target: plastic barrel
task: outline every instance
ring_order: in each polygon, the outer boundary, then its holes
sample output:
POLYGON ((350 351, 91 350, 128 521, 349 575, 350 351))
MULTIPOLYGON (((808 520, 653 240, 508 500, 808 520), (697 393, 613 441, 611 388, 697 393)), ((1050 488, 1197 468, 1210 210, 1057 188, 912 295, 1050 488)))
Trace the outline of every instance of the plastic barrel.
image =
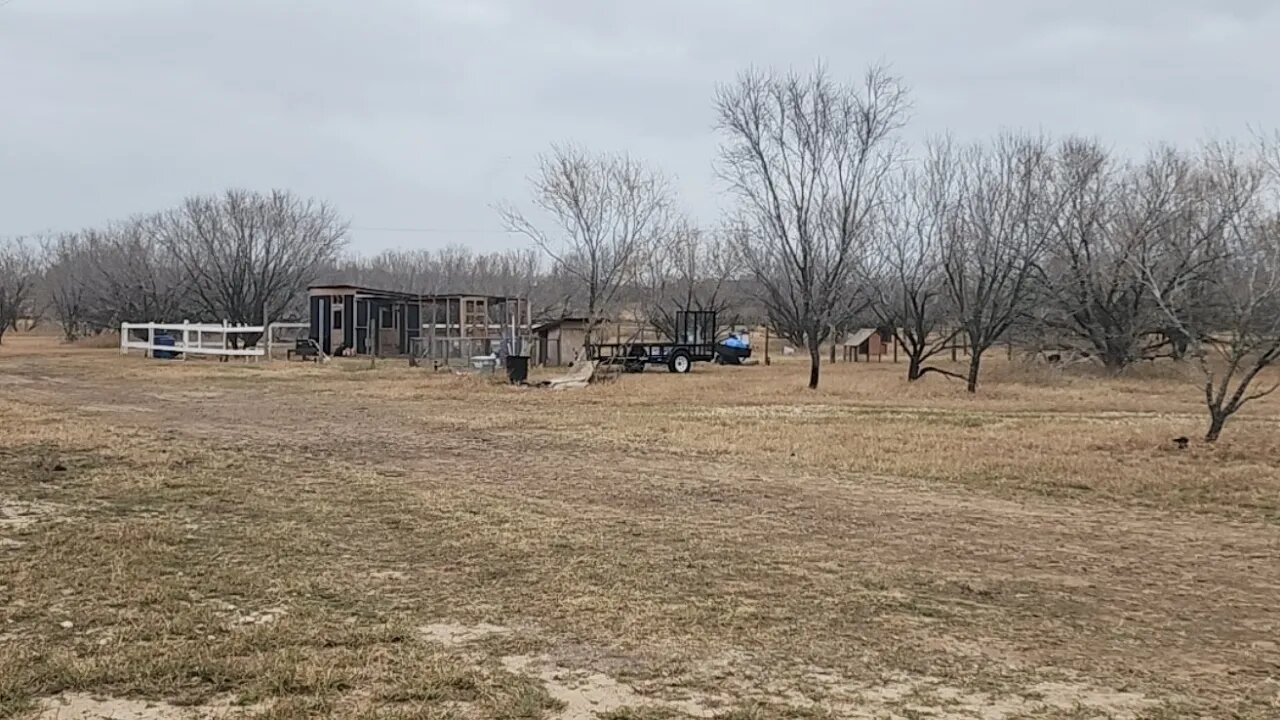
POLYGON ((506 366, 509 383, 516 384, 527 382, 530 356, 518 355, 508 355, 506 359, 506 366))

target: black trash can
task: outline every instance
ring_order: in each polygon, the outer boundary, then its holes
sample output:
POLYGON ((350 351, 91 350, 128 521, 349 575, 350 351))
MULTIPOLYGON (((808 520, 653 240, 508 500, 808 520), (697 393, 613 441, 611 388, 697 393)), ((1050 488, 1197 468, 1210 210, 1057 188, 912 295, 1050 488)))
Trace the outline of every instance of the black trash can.
POLYGON ((529 356, 517 355, 508 355, 506 359, 506 367, 509 382, 513 384, 519 384, 527 381, 529 366, 529 356))

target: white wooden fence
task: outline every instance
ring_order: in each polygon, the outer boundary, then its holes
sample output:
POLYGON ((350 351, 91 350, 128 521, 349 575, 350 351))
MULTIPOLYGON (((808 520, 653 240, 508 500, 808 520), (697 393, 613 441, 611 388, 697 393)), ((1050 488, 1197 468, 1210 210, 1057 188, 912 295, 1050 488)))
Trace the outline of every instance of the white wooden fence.
POLYGON ((147 357, 153 357, 155 352, 181 353, 185 355, 207 355, 253 359, 270 356, 274 329, 309 327, 304 323, 276 323, 266 326, 256 326, 221 324, 205 324, 184 322, 179 324, 147 323, 122 323, 120 333, 122 355, 132 350, 142 350, 147 357), (261 334, 261 339, 255 347, 228 347, 231 336, 261 334), (173 344, 156 344, 157 334, 172 336, 173 344), (132 339, 131 332, 140 333, 146 331, 146 341, 132 339))

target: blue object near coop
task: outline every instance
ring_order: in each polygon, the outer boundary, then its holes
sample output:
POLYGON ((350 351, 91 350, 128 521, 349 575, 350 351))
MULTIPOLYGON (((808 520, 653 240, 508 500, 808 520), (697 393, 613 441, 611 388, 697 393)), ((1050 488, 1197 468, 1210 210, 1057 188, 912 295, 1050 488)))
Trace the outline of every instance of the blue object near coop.
POLYGON ((155 349, 161 347, 174 347, 176 344, 174 336, 166 334, 156 334, 153 343, 152 357, 156 359, 176 359, 180 353, 174 351, 155 349))

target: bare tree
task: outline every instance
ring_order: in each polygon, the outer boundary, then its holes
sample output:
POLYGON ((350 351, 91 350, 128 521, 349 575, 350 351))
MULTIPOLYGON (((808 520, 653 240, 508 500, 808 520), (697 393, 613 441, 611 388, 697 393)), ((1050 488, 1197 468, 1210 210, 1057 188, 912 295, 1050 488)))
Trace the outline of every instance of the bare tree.
POLYGON ((78 257, 71 260, 89 299, 85 317, 90 329, 95 332, 119 327, 121 321, 164 321, 186 316, 188 309, 188 281, 175 258, 158 242, 154 228, 154 218, 136 217, 98 230, 80 232, 78 257))
POLYGON ((1187 223, 1184 219, 1205 209, 1193 159, 1171 148, 1158 148, 1140 165, 1117 167, 1096 143, 1075 139, 1064 142, 1058 151, 1055 176, 1056 210, 1051 219, 1045 270, 1047 306, 1041 319, 1046 329, 1059 332, 1067 343, 1077 345, 1097 356, 1106 367, 1118 372, 1138 360, 1180 355, 1183 341, 1181 333, 1169 324, 1150 291, 1141 267, 1160 265, 1164 286, 1194 287, 1196 277, 1208 268, 1202 261, 1210 255, 1193 251, 1214 239, 1226 217, 1220 212, 1199 225, 1187 223), (1181 252, 1173 253, 1168 234, 1175 228, 1201 228, 1197 236, 1180 238, 1181 252))
POLYGON ((40 258, 31 244, 21 238, 13 239, 0 239, 0 343, 8 329, 17 329, 21 319, 34 319, 37 314, 37 293, 41 272, 40 258))
POLYGON ((658 331, 674 338, 676 331, 676 313, 682 311, 712 311, 717 313, 718 322, 722 328, 732 324, 738 319, 728 312, 735 302, 730 285, 738 270, 737 255, 725 235, 707 233, 685 218, 673 223, 671 231, 644 263, 638 283, 643 296, 640 304, 647 321, 658 331))
POLYGON ((1041 319, 1048 327, 1100 357, 1106 367, 1119 371, 1140 357, 1140 345, 1151 328, 1148 309, 1152 304, 1141 278, 1130 263, 1146 241, 1147 224, 1160 217, 1159 207, 1145 208, 1154 212, 1133 218, 1135 226, 1125 227, 1123 206, 1143 197, 1137 186, 1132 194, 1125 194, 1107 151, 1094 142, 1069 138, 1058 149, 1054 175, 1058 212, 1048 218, 1050 236, 1045 259, 1047 310, 1041 319))
POLYGON ((928 144, 925 158, 919 165, 905 167, 896 180, 879 224, 861 283, 873 297, 870 308, 880 326, 890 328, 908 358, 908 381, 914 381, 931 372, 964 379, 955 373, 926 363, 950 346, 959 331, 952 321, 953 310, 948 298, 941 254, 937 252, 949 228, 956 204, 956 156, 948 139, 928 144))
POLYGON ((621 291, 635 276, 639 267, 665 235, 670 218, 671 194, 667 181, 659 174, 626 155, 589 155, 583 150, 568 146, 554 146, 550 154, 540 157, 538 174, 532 179, 534 205, 546 213, 555 229, 531 220, 513 206, 501 210, 507 227, 530 238, 564 274, 574 279, 582 288, 588 320, 586 342, 591 345, 595 329, 615 307, 621 291))
POLYGON ((970 361, 966 379, 968 392, 976 392, 983 355, 1027 312, 1033 300, 1039 259, 1047 241, 1047 216, 1052 215, 1049 150, 1042 139, 1005 135, 989 146, 976 145, 962 151, 958 157, 957 206, 939 247, 948 296, 954 307, 956 319, 970 346, 970 361))
POLYGON ((154 227, 163 245, 175 257, 189 279, 191 289, 202 313, 238 324, 255 324, 284 315, 305 289, 336 256, 343 243, 347 225, 328 204, 299 198, 285 191, 272 191, 268 195, 233 189, 219 196, 189 198, 181 207, 156 218, 154 227))
POLYGON ((44 292, 47 304, 52 311, 62 330, 64 338, 68 343, 91 332, 89 318, 93 301, 87 276, 91 272, 86 251, 80 235, 73 233, 64 233, 44 240, 43 249, 47 264, 43 281, 44 292))
POLYGON ((720 88, 715 99, 719 128, 723 135, 719 173, 739 201, 735 217, 735 236, 744 263, 763 288, 770 319, 779 335, 808 349, 811 362, 809 388, 819 385, 820 345, 854 313, 853 278, 889 175, 897 159, 896 133, 904 124, 908 109, 907 94, 901 82, 881 68, 870 68, 860 85, 834 83, 821 67, 808 76, 747 72, 731 85, 720 88))
MULTIPOLYGON (((1170 222, 1163 236, 1171 251, 1142 265, 1141 270, 1149 288, 1170 323, 1189 340, 1189 355, 1197 362, 1210 421, 1204 440, 1212 443, 1219 438, 1227 420, 1249 402, 1267 396, 1280 388, 1280 381, 1258 389, 1253 385, 1261 373, 1280 360, 1280 194, 1276 193, 1280 172, 1280 155, 1264 154, 1262 159, 1243 157, 1234 146, 1217 145, 1207 148, 1201 170, 1195 174, 1198 201, 1170 222), (1204 272, 1180 273, 1183 267, 1207 268, 1204 272)), ((1275 148, 1264 146, 1264 153, 1275 153, 1275 148)))

